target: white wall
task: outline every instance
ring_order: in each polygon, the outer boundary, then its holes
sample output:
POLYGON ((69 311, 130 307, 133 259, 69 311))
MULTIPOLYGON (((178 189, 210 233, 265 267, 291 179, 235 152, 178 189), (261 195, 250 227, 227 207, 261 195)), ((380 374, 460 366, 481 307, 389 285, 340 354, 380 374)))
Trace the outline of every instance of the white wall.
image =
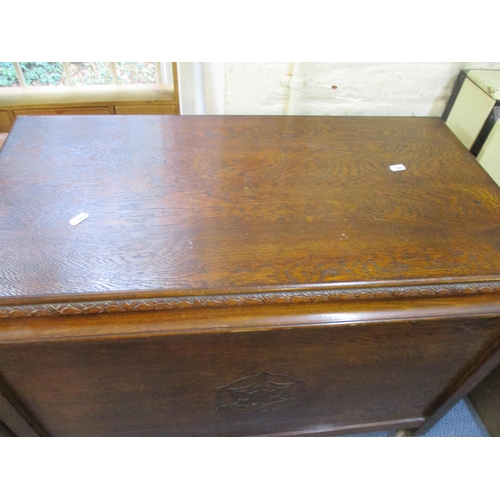
MULTIPOLYGON (((460 70, 468 68, 500 69, 500 62, 456 63, 316 63, 309 62, 300 64, 305 84, 302 90, 297 114, 310 115, 363 115, 396 116, 441 116, 460 70)), ((280 115, 286 112, 290 89, 282 83, 282 78, 293 71, 291 63, 246 63, 238 62, 203 63, 204 114, 267 114, 280 115)), ((197 114, 186 109, 182 114, 197 114)))
POLYGON ((203 67, 201 62, 178 62, 179 97, 181 114, 186 115, 190 115, 205 114, 203 67))
POLYGON ((206 114, 224 114, 225 101, 225 63, 219 62, 221 63, 203 63, 203 75, 205 107, 206 114))

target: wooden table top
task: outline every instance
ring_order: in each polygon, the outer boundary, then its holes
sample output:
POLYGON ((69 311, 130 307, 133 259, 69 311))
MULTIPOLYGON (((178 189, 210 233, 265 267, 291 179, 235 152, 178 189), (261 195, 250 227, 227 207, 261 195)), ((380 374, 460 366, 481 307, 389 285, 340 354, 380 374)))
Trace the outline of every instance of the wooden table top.
POLYGON ((58 296, 115 297, 192 296, 222 293, 317 290, 359 286, 486 282, 500 279, 500 190, 439 118, 236 116, 61 116, 18 118, 0 157, 0 304, 21 303, 58 296), (75 227, 67 222, 81 212, 89 213, 89 218, 75 227), (389 166, 404 163, 406 170, 393 172, 389 166))

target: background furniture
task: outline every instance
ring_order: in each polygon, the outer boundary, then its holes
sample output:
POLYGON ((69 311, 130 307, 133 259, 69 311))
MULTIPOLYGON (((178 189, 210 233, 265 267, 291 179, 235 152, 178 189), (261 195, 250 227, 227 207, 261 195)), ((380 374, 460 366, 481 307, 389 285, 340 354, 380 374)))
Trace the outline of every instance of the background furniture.
POLYGON ((18 116, 61 115, 155 114, 180 114, 177 68, 177 64, 172 62, 173 84, 86 85, 80 86, 12 87, 0 89, 0 133, 6 133, 10 131, 14 122, 18 116))
POLYGON ((460 140, 471 152, 496 183, 500 185, 500 71, 494 70, 468 70, 460 73, 451 96, 444 113, 443 118, 448 126, 460 140))
POLYGON ((439 118, 170 116, 19 117, 0 155, 0 246, 0 419, 17 435, 87 436, 92 435, 286 435, 355 433, 405 428, 421 434, 485 377, 499 361, 500 323, 499 188, 439 118), (67 221, 83 211, 90 217, 74 227, 67 221))
MULTIPOLYGON (((450 128, 461 141, 471 152, 490 175, 496 183, 500 185, 500 71, 488 70, 470 70, 461 72, 458 78, 443 117, 450 128)), ((500 367, 497 367, 470 395, 470 400, 493 436, 500 436, 500 367)))

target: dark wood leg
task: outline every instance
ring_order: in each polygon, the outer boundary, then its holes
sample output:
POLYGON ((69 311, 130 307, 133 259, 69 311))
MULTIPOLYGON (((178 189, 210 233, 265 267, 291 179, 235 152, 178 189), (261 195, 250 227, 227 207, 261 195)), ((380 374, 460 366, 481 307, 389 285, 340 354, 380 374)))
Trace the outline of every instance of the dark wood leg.
POLYGON ((469 395, 469 399, 484 424, 489 432, 494 437, 500 437, 500 365, 478 385, 469 395))

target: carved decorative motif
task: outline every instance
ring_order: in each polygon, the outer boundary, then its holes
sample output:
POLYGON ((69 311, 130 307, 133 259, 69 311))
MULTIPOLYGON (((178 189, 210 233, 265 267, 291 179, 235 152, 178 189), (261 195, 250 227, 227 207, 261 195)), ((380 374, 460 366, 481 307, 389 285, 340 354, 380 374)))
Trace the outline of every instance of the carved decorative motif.
POLYGON ((358 300, 375 300, 444 296, 470 295, 479 294, 500 293, 500 282, 446 284, 442 285, 428 285, 346 288, 322 290, 272 292, 237 294, 225 294, 205 296, 169 297, 164 297, 141 299, 128 299, 100 301, 53 303, 25 305, 0 306, 0 318, 10 318, 75 315, 170 310, 196 308, 206 308, 274 304, 301 303, 313 303, 358 300))
POLYGON ((217 388, 217 402, 216 409, 221 410, 232 411, 240 413, 252 413, 267 412, 283 408, 297 400, 296 393, 297 386, 305 380, 298 380, 286 375, 267 372, 260 373, 238 379, 227 385, 217 388))

